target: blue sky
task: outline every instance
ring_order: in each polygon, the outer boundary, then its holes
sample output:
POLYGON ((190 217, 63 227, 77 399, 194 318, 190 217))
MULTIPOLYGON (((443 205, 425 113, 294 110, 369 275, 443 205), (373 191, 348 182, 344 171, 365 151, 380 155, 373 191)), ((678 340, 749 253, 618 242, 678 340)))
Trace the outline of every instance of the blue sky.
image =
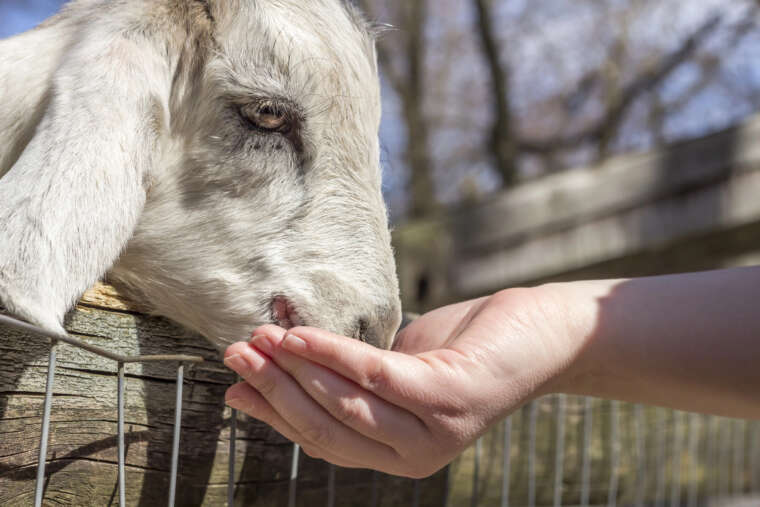
POLYGON ((64 2, 61 0, 0 0, 0 38, 4 38, 27 30, 35 26, 48 17, 56 12, 64 2))

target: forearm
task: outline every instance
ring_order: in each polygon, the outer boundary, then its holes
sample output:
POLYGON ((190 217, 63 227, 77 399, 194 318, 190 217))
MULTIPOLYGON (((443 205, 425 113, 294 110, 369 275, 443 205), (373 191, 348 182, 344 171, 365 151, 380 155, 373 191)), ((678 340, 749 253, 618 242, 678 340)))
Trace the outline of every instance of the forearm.
POLYGON ((567 339, 572 342, 573 357, 552 387, 559 391, 674 407, 680 409, 749 418, 760 418, 760 283, 760 267, 619 281, 578 282, 551 286, 564 306, 563 316, 567 323, 567 339))
POLYGON ((760 268, 752 269, 623 281, 581 282, 502 291, 483 299, 440 308, 419 318, 401 333, 395 351, 380 350, 363 343, 317 329, 297 328, 288 331, 268 325, 254 332, 253 342, 234 344, 226 353, 226 363, 247 381, 229 389, 226 399, 230 405, 264 421, 301 446, 309 454, 343 466, 366 467, 408 477, 424 477, 443 467, 495 423, 534 397, 555 391, 611 398, 747 418, 760 418, 760 315, 756 302, 760 287, 760 268))

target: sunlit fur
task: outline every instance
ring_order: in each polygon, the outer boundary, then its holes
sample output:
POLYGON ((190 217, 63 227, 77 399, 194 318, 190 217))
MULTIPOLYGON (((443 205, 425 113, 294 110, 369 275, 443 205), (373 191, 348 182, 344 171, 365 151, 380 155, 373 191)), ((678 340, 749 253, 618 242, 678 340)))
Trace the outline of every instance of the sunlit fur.
POLYGON ((387 347, 400 319, 400 306, 385 205, 382 200, 378 140, 380 98, 373 39, 359 16, 339 0, 75 0, 36 30, 0 42, 0 301, 9 311, 49 329, 60 331, 63 317, 83 291, 105 275, 162 314, 208 337, 218 345, 247 338, 255 326, 272 321, 271 300, 280 294, 290 299, 304 323, 359 337, 358 322, 366 323, 363 338, 387 347), (291 105, 300 122, 296 132, 288 136, 256 130, 239 114, 240 106, 272 98, 291 105))

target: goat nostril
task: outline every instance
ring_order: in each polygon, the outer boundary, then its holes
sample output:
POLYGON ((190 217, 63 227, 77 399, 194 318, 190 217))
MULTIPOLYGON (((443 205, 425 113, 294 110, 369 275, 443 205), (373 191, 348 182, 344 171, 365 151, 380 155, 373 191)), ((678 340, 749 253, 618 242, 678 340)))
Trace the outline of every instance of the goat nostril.
POLYGON ((357 328, 357 339, 361 340, 361 341, 366 343, 370 343, 371 341, 370 337, 368 336, 369 332, 369 319, 365 318, 360 318, 358 322, 357 328))
POLYGON ((287 297, 281 296, 276 296, 271 303, 271 320, 281 327, 288 329, 298 326, 302 324, 300 317, 297 310, 291 301, 287 297))
POLYGON ((384 349, 390 348, 401 318, 400 306, 396 304, 392 304, 387 306, 379 306, 374 308, 369 312, 365 313, 355 320, 351 329, 352 335, 354 338, 370 345, 384 349))

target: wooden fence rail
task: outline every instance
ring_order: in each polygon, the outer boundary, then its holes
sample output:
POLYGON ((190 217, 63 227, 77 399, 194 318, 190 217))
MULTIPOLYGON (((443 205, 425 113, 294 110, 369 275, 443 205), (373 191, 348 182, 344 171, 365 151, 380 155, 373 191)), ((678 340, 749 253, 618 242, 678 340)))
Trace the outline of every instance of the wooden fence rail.
MULTIPOLYGON (((177 390, 177 361, 139 362, 124 364, 124 422, 126 505, 167 505, 171 489, 176 394, 183 393, 175 505, 226 505, 232 412, 224 407, 224 391, 236 378, 219 362, 219 352, 201 337, 192 335, 164 319, 147 316, 125 301, 110 287, 100 286, 87 294, 66 320, 66 330, 77 339, 122 356, 202 356, 204 363, 187 365, 183 390, 177 390)), ((118 362, 97 353, 61 344, 58 349, 47 456, 44 504, 72 505, 118 505, 118 406, 118 362)), ((441 505, 445 475, 438 475, 416 487, 412 481, 355 470, 333 470, 320 461, 300 456, 297 481, 292 483, 293 445, 266 426, 238 415, 234 450, 234 504, 250 506, 280 506, 290 501, 303 506, 326 505, 331 495, 335 506, 363 506, 374 490, 380 506, 409 502, 417 490, 423 500, 441 505)), ((48 339, 0 326, 0 506, 27 506, 33 504, 50 344, 48 339)))

